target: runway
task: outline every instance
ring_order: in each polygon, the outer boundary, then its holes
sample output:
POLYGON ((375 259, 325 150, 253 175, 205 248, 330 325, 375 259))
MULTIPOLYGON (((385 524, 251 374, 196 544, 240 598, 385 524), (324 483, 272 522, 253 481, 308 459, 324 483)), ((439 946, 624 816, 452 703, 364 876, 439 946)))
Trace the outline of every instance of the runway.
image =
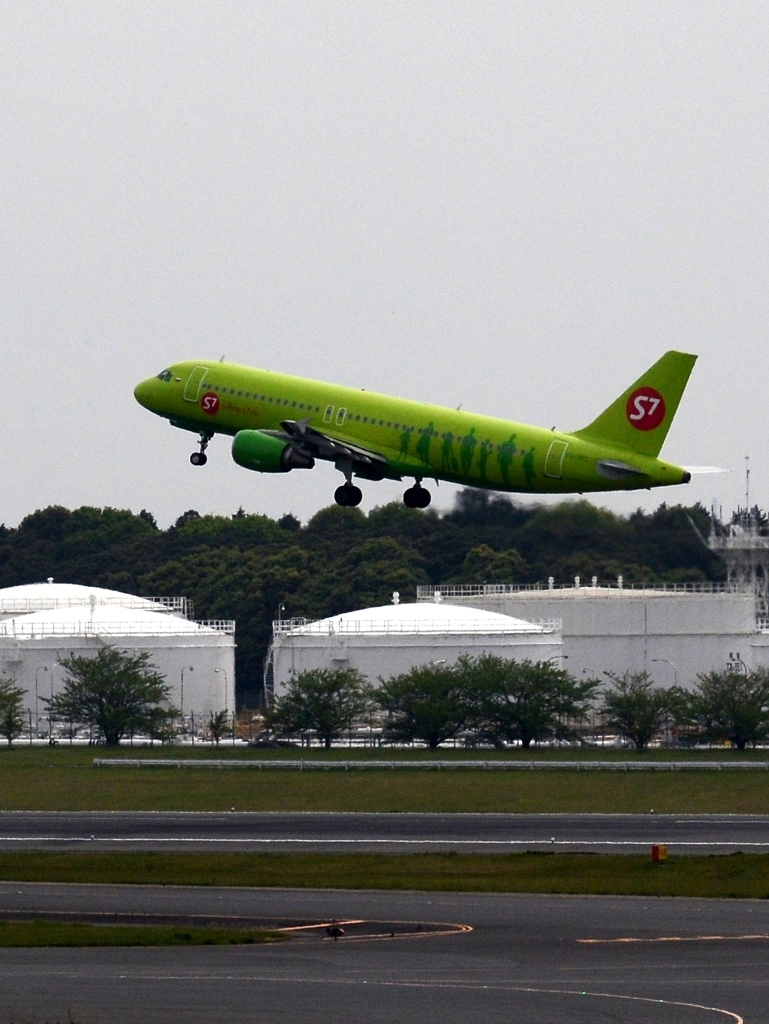
POLYGON ((0 850, 51 849, 282 852, 415 852, 419 851, 504 852, 551 849, 600 852, 642 852, 655 843, 665 843, 675 853, 769 852, 769 815, 611 815, 589 814, 543 815, 486 814, 191 813, 177 812, 1 812, 0 817, 0 850))
POLYGON ((473 931, 331 941, 324 931, 276 946, 139 949, 0 949, 0 1017, 4 1022, 75 1021, 117 1024, 168 1022, 275 1022, 345 1024, 504 1022, 598 1024, 700 1024, 769 1022, 769 906, 765 902, 544 896, 40 885, 0 884, 0 911, 229 915, 300 920, 354 919, 463 924, 473 931))

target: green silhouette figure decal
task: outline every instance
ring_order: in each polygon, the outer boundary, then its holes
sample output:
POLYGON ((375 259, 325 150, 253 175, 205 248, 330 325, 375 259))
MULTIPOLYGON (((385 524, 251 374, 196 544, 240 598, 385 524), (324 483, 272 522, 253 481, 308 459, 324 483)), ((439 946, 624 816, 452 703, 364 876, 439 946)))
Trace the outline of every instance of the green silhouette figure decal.
POLYGON ((513 433, 508 440, 500 445, 498 453, 498 460, 501 473, 505 484, 510 484, 510 471, 513 458, 517 450, 515 442, 518 433, 513 433))
POLYGON ((457 462, 453 452, 454 435, 450 431, 444 438, 441 450, 441 471, 456 471, 457 467, 457 462))
POLYGON ((534 457, 535 449, 533 446, 523 457, 522 466, 526 479, 527 486, 531 487, 535 477, 534 464, 534 457))
POLYGON ((460 462, 464 475, 469 476, 474 454, 474 450, 478 442, 475 436, 475 428, 472 428, 467 436, 462 439, 460 449, 460 462))
POLYGON ((406 426, 400 436, 400 446, 399 457, 407 457, 408 455, 413 428, 406 426))
POLYGON ((416 445, 415 451, 421 462, 425 465, 429 465, 429 454, 432 437, 436 434, 432 420, 428 426, 424 428, 416 445))
POLYGON ((493 446, 490 439, 485 439, 481 444, 479 451, 478 471, 481 480, 485 480, 486 476, 487 464, 490 452, 493 446))

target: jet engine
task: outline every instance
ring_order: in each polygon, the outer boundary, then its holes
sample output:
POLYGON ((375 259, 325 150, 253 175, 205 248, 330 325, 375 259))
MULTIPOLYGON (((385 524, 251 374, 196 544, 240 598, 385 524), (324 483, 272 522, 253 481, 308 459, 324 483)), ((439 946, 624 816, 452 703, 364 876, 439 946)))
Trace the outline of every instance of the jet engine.
POLYGON ((235 435, 232 446, 232 458, 239 466, 256 471, 270 473, 287 472, 294 469, 313 469, 315 461, 312 457, 299 451, 284 439, 258 430, 242 430, 235 435))

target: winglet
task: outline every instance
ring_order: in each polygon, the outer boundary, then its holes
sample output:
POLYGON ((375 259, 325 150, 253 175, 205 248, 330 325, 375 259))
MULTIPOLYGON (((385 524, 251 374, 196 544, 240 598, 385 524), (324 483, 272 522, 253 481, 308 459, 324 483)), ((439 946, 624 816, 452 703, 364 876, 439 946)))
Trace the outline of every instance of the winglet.
POLYGON ((575 436, 582 439, 628 449, 643 455, 658 457, 696 360, 697 356, 671 350, 667 352, 587 427, 575 432, 575 436))

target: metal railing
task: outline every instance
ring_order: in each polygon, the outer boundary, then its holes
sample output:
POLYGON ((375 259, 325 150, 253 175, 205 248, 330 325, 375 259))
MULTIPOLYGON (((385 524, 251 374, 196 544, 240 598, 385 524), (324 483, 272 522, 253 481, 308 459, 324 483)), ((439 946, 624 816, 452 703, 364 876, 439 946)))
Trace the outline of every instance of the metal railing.
POLYGON ((175 620, 170 616, 157 622, 138 621, 112 622, 98 619, 62 622, 28 622, 23 618, 0 621, 0 637, 35 639, 52 636, 92 636, 96 637, 109 636, 161 636, 174 635, 189 636, 209 632, 225 633, 231 635, 235 633, 235 620, 204 620, 192 623, 188 620, 175 620))
POLYGON ((669 596, 685 594, 753 594, 752 587, 734 582, 649 583, 599 584, 552 584, 548 583, 522 584, 497 584, 429 585, 417 587, 417 603, 436 602, 436 598, 443 599, 526 595, 534 593, 550 594, 560 597, 579 597, 593 595, 616 598, 629 594, 651 596, 669 596))
POLYGON ((196 620, 195 625, 201 627, 201 629, 208 629, 232 635, 234 635, 236 628, 236 620, 212 619, 207 620, 196 620))
MULTIPOLYGON (((186 618, 192 615, 192 604, 186 597, 138 597, 130 595, 108 596, 93 595, 97 598, 94 606, 122 607, 133 610, 149 610, 165 612, 186 618)), ((91 604, 87 595, 82 597, 32 597, 0 598, 0 616, 30 614, 35 612, 77 607, 90 608, 91 604)))
POLYGON ((493 622, 481 618, 453 619, 437 617, 433 619, 415 620, 346 619, 311 621, 303 619, 277 620, 273 622, 273 635, 319 635, 324 636, 365 634, 405 635, 438 634, 542 634, 559 632, 562 627, 562 619, 511 620, 510 624, 493 622))

